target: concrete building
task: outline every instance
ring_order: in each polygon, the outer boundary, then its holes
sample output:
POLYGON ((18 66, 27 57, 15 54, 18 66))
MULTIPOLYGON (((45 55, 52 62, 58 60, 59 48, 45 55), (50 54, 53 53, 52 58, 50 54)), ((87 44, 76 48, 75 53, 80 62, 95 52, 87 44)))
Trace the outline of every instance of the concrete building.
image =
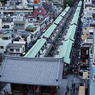
POLYGON ((92 5, 92 0, 84 0, 84 8, 88 7, 92 5))
POLYGON ((16 7, 16 1, 14 0, 9 0, 8 2, 7 0, 7 5, 8 9, 15 9, 16 7))
POLYGON ((18 15, 16 18, 16 21, 15 19, 13 29, 15 32, 20 31, 24 31, 28 25, 28 20, 27 20, 22 16, 18 15))
POLYGON ((13 18, 9 17, 11 16, 5 16, 7 17, 3 17, 1 21, 2 25, 2 29, 13 30, 13 18))

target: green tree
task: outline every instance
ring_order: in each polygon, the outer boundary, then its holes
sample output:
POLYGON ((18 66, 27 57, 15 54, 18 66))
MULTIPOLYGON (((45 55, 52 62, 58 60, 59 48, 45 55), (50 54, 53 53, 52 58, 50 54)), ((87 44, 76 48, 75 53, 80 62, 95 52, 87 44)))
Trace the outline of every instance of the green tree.
POLYGON ((8 1, 6 0, 0 0, 0 2, 5 3, 8 1))
POLYGON ((64 9, 66 6, 67 3, 71 8, 73 6, 76 0, 64 0, 64 9))

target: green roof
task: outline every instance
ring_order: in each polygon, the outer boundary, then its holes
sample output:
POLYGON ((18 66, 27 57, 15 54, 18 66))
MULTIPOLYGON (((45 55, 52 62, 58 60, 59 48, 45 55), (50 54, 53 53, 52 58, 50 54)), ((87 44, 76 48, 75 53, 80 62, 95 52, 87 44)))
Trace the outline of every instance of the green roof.
POLYGON ((82 4, 82 1, 80 1, 78 5, 79 6, 83 5, 82 4))
POLYGON ((11 30, 2 29, 5 31, 3 32, 4 34, 9 33, 13 34, 13 31, 11 30))
POLYGON ((77 18, 77 16, 75 16, 72 21, 71 24, 75 24, 73 23, 77 24, 76 20, 77 18))
POLYGON ((79 11, 77 11, 76 13, 75 11, 74 17, 77 16, 79 16, 79 11))
POLYGON ((73 27, 74 26, 70 26, 70 27, 65 38, 65 40, 68 40, 70 37, 72 33, 73 27))
POLYGON ((50 36, 56 28, 58 26, 53 23, 46 31, 41 37, 46 36, 44 37, 49 38, 50 36))
POLYGON ((54 22, 54 23, 59 24, 60 22, 63 18, 63 17, 59 15, 55 21, 54 22))
POLYGON ((67 34, 65 38, 65 41, 69 39, 70 39, 74 40, 74 36, 76 31, 76 27, 78 26, 75 25, 74 25, 70 26, 70 27, 67 34))
POLYGON ((68 46, 66 52, 64 59, 64 62, 70 64, 70 55, 72 47, 73 41, 69 40, 68 46))
POLYGON ((35 57, 36 55, 45 43, 46 41, 47 40, 43 38, 39 40, 38 40, 28 52, 25 56, 26 57, 35 57))
POLYGON ((70 8, 69 6, 67 7, 66 7, 64 11, 60 14, 54 22, 54 23, 59 24, 59 23, 62 19, 63 17, 60 16, 64 16, 66 13, 70 8))
POLYGON ((59 15, 64 16, 65 16, 66 12, 64 11, 59 15))
POLYGON ((81 7, 76 7, 78 8, 75 10, 80 12, 81 7))
POLYGON ((68 43, 69 39, 68 41, 64 41, 62 48, 59 54, 59 58, 63 58, 65 56, 66 50, 68 46, 68 43))
POLYGON ((65 8, 66 13, 70 8, 69 6, 65 8))
POLYGON ((73 41, 69 40, 65 41, 64 42, 62 48, 59 55, 59 58, 63 58, 64 56, 64 62, 68 64, 70 64, 70 58, 69 58, 72 47, 72 45, 73 41))
POLYGON ((59 24, 63 17, 61 16, 63 16, 67 13, 64 11, 68 11, 70 7, 69 6, 65 8, 65 9, 57 18, 52 24, 46 31, 40 38, 42 38, 44 36, 47 38, 49 38, 52 33, 57 26, 58 25, 56 25, 53 23, 59 24))
POLYGON ((74 36, 76 31, 76 27, 78 26, 74 25, 73 26, 72 34, 70 35, 70 39, 74 40, 74 36))
POLYGON ((35 28, 37 26, 33 25, 29 25, 28 27, 32 27, 35 28))

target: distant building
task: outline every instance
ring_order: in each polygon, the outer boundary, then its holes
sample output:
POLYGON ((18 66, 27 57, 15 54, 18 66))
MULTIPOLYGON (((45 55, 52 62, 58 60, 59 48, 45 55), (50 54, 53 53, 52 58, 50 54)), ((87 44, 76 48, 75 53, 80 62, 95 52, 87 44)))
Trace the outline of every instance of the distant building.
POLYGON ((14 0, 11 0, 7 1, 7 7, 10 9, 15 9, 16 7, 16 1, 14 0))
POLYGON ((64 1, 65 0, 53 0, 51 1, 55 4, 53 5, 63 5, 64 1))
POLYGON ((47 12, 49 14, 50 18, 55 17, 55 9, 52 3, 53 2, 43 2, 42 4, 44 8, 47 12))

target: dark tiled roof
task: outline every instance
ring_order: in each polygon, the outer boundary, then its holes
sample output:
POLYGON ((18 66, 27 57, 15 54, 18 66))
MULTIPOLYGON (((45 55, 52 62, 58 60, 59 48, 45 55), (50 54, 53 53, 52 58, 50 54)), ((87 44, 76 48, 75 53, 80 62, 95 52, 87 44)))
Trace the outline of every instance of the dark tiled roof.
POLYGON ((54 59, 56 58, 33 58, 17 57, 13 57, 7 56, 6 55, 5 60, 2 64, 4 65, 2 65, 1 74, 0 81, 3 82, 12 83, 25 84, 36 85, 40 85, 55 86, 60 85, 60 80, 61 82, 62 76, 63 64, 62 59, 58 58, 54 59))
POLYGON ((10 47, 21 47, 25 44, 20 44, 14 43, 12 44, 11 42, 10 45, 9 43, 7 47, 9 48, 10 47))

